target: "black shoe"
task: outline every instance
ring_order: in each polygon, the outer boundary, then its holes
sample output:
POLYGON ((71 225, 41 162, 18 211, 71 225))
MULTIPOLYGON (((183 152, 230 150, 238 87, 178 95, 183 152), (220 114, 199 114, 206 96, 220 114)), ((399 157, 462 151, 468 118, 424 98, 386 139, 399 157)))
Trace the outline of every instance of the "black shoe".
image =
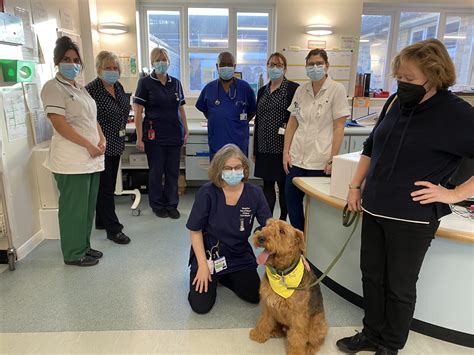
POLYGON ((98 230, 105 230, 105 227, 102 225, 95 225, 95 229, 98 230))
POLYGON ((165 208, 158 208, 160 209, 155 209, 153 210, 157 217, 164 218, 170 217, 167 209, 165 208))
POLYGON ((375 354, 376 355, 394 355, 398 354, 398 350, 393 350, 383 346, 379 346, 375 354))
POLYGON ((91 256, 86 255, 84 256, 78 260, 74 261, 65 261, 63 262, 67 265, 84 266, 83 267, 89 266, 93 266, 98 264, 99 262, 99 260, 91 256))
POLYGON ((118 244, 127 244, 131 241, 129 237, 122 232, 120 232, 114 235, 107 235, 107 237, 108 239, 113 241, 118 244))
POLYGON ((357 332, 357 334, 353 336, 340 339, 336 342, 337 347, 342 351, 346 353, 356 353, 360 351, 377 351, 377 345, 370 340, 364 335, 361 333, 357 332))
POLYGON ((90 248, 89 249, 86 253, 86 256, 90 256, 94 258, 98 259, 102 258, 103 254, 103 253, 97 250, 90 248))
POLYGON ((180 214, 178 210, 175 208, 173 208, 167 211, 168 212, 168 216, 173 219, 178 219, 180 218, 180 214))

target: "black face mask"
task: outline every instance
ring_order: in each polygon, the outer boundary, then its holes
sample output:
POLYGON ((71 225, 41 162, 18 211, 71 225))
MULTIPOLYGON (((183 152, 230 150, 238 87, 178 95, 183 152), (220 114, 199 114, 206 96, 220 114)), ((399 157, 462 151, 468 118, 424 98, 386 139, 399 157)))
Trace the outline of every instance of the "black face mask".
POLYGON ((411 108, 415 106, 422 100, 426 93, 426 89, 423 87, 426 83, 422 85, 415 84, 399 81, 397 81, 398 85, 397 94, 398 99, 400 100, 401 106, 407 108, 411 108))

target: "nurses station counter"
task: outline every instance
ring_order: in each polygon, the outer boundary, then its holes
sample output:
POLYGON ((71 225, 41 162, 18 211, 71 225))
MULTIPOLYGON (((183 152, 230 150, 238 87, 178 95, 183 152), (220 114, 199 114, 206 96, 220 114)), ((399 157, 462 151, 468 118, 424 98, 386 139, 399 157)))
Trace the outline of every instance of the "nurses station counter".
MULTIPOLYGON (((442 218, 440 226, 424 260, 417 285, 417 300, 414 317, 411 329, 426 335, 468 347, 474 347, 474 221, 453 213, 442 218)), ((330 185, 330 177, 300 177, 293 180, 294 184, 307 194, 305 227, 307 243, 307 257, 319 274, 324 271, 339 251, 350 233, 352 226, 347 228, 342 225, 342 211, 346 201, 329 195, 330 185)), ((348 301, 361 307, 363 303, 360 264, 360 244, 361 222, 340 260, 331 271, 323 283, 348 301)))

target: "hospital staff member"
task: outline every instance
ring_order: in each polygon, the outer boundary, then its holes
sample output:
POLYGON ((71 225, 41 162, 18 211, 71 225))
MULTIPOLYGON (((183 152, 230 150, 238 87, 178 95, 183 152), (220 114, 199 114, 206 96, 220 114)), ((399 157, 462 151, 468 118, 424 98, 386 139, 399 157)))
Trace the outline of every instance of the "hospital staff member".
POLYGON ((123 226, 120 222, 115 212, 114 193, 120 160, 125 147, 125 130, 130 110, 130 102, 119 81, 120 75, 120 64, 116 55, 107 51, 102 51, 97 55, 95 64, 98 77, 85 86, 87 90, 96 103, 97 107, 97 119, 107 140, 107 145, 105 153, 105 170, 101 172, 100 182, 96 208, 96 214, 95 223, 96 229, 106 229, 107 238, 118 244, 126 244, 130 243, 130 238, 123 233, 123 226))
POLYGON ((248 240, 250 236, 255 217, 261 226, 265 225, 267 220, 272 217, 261 188, 247 182, 249 177, 249 164, 247 159, 235 144, 227 144, 217 152, 211 162, 209 170, 210 181, 199 189, 186 226, 190 231, 192 246, 189 264, 191 268, 190 277, 190 288, 188 299, 192 309, 197 313, 203 314, 209 312, 215 303, 217 284, 219 283, 235 292, 238 297, 250 303, 258 303, 260 281, 257 271, 256 259, 248 240))
POLYGON ((59 210, 58 214, 62 252, 65 264, 69 265, 86 266, 96 265, 102 256, 101 252, 90 248, 90 238, 100 179, 100 171, 104 170, 104 153, 106 149, 106 140, 97 121, 96 104, 85 88, 78 84, 75 80, 80 73, 83 64, 77 44, 73 43, 69 37, 65 36, 57 39, 54 51, 54 64, 59 68, 55 78, 48 81, 43 87, 41 94, 45 112, 53 125, 54 129, 48 156, 44 164, 53 174, 59 190, 59 210))
POLYGON ((285 133, 283 156, 283 167, 287 175, 285 187, 287 206, 291 223, 296 228, 304 231, 303 191, 299 190, 292 182, 293 177, 306 176, 328 176, 331 172, 333 156, 338 154, 344 135, 345 122, 350 113, 345 89, 343 85, 331 79, 327 73, 329 66, 328 57, 325 49, 312 49, 306 57, 306 74, 312 80, 297 88, 292 104, 287 108, 291 113, 285 133))
POLYGON ((216 66, 218 72, 219 78, 207 84, 201 92, 196 104, 196 108, 204 114, 208 120, 208 140, 211 159, 218 150, 226 144, 232 143, 238 146, 246 156, 248 156, 249 134, 249 121, 254 117, 256 110, 256 105, 255 94, 249 84, 243 80, 234 77, 236 64, 234 56, 228 52, 223 52, 219 54, 216 66))
POLYGON ((135 122, 137 135, 137 148, 141 151, 145 151, 147 156, 149 168, 148 194, 150 207, 159 218, 167 218, 178 219, 180 214, 177 208, 179 202, 178 189, 178 183, 181 148, 186 142, 188 134, 186 115, 184 108, 185 100, 180 81, 167 73, 170 65, 169 53, 163 48, 154 48, 150 55, 150 60, 154 69, 150 75, 139 80, 134 99, 135 122), (143 118, 143 110, 145 110, 145 115, 143 118), (162 182, 164 176, 164 186, 162 182))
POLYGON ((255 176, 263 179, 263 190, 271 211, 273 213, 276 200, 275 182, 277 184, 278 190, 280 209, 280 220, 286 220, 287 216, 287 208, 285 196, 285 185, 286 175, 282 165, 284 138, 284 133, 290 114, 287 109, 293 99, 296 90, 299 84, 288 80, 285 76, 287 68, 287 62, 285 57, 280 53, 277 52, 270 55, 267 61, 267 72, 270 79, 269 83, 258 90, 257 103, 257 110, 255 119, 254 140, 255 176))
POLYGON ((466 199, 474 194, 474 176, 454 190, 443 188, 464 157, 474 157, 474 107, 447 90, 455 83, 455 67, 443 43, 435 39, 418 42, 403 49, 393 60, 392 72, 398 83, 397 93, 389 99, 376 126, 365 143, 361 158, 349 187, 348 201, 349 209, 353 211, 363 210, 360 263, 361 270, 365 313, 362 332, 337 341, 337 345, 343 352, 376 351, 377 355, 395 355, 406 343, 415 308, 416 296, 416 283, 426 253, 435 235, 442 217, 452 213, 449 205, 466 199), (361 195, 361 185, 365 179, 365 187, 361 195))

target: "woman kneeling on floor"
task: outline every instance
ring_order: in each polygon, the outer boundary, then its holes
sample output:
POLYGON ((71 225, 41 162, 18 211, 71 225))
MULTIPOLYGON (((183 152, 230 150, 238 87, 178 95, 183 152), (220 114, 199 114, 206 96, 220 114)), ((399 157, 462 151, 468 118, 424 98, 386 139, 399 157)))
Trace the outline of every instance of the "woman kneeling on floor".
POLYGON ((260 225, 265 225, 267 220, 272 217, 271 213, 261 188, 247 182, 249 177, 249 164, 247 159, 236 145, 228 144, 218 151, 211 162, 209 173, 210 182, 202 186, 198 192, 189 218, 186 226, 190 231, 192 245, 189 263, 191 268, 190 277, 190 288, 188 300, 193 310, 197 313, 203 314, 209 312, 215 303, 217 283, 220 283, 234 292, 242 299, 251 303, 258 303, 260 280, 256 270, 257 266, 254 253, 248 241, 255 217, 260 225))

